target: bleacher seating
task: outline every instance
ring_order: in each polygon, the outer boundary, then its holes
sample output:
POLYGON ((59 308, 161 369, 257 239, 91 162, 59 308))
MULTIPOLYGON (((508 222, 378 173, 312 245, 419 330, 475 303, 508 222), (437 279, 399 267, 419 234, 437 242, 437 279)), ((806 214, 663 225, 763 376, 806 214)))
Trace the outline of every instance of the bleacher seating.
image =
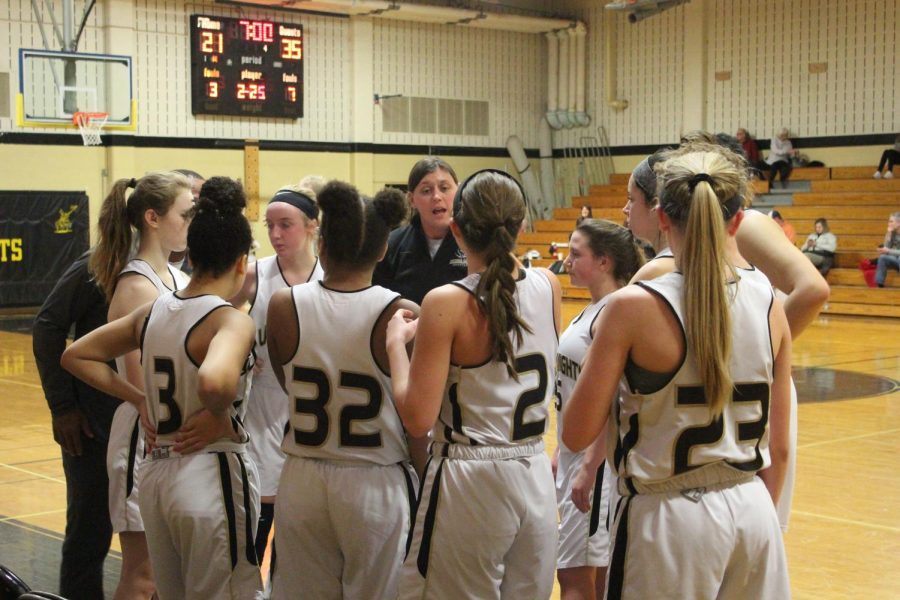
MULTIPOLYGON (((838 239, 838 249, 834 267, 827 277, 831 290, 831 296, 823 314, 834 314, 900 318, 900 272, 889 272, 885 289, 868 288, 858 265, 861 259, 877 257, 877 246, 882 243, 889 213, 900 211, 900 165, 895 169, 896 179, 872 179, 873 167, 795 168, 791 176, 792 181, 809 181, 810 192, 793 192, 793 204, 777 207, 785 219, 793 225, 797 233, 796 242, 799 248, 814 229, 814 220, 824 216, 838 239)), ((583 205, 591 205, 594 217, 622 223, 624 219, 622 208, 626 200, 629 173, 619 173, 611 176, 609 185, 593 185, 588 196, 579 196, 572 199, 571 208, 556 208, 553 220, 535 222, 533 232, 520 234, 517 255, 533 249, 538 250, 543 257, 532 264, 548 267, 554 259, 549 252, 551 243, 565 244, 583 205)), ((571 286, 568 277, 561 276, 564 297, 573 300, 587 300, 589 296, 586 290, 571 286)), ((768 184, 763 181, 753 181, 757 193, 768 193, 768 184)))

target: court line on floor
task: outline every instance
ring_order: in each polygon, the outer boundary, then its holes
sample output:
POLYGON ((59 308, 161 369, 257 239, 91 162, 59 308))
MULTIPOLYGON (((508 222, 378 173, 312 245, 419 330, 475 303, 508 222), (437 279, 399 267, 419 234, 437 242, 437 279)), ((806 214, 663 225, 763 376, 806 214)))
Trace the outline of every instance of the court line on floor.
POLYGON ((796 515, 826 520, 844 524, 852 525, 875 529, 896 533, 900 533, 900 527, 891 526, 878 524, 832 516, 809 512, 795 509, 791 511, 792 515, 796 515))
POLYGON ((803 444, 798 444, 797 449, 799 450, 837 443, 861 439, 894 433, 900 432, 900 427, 892 429, 844 437, 803 444))
POLYGON ((61 509, 56 509, 50 510, 27 514, 9 516, 5 517, 0 517, 0 523, 4 522, 8 522, 12 520, 19 520, 29 518, 54 514, 63 513, 67 511, 66 507, 61 509))
MULTIPOLYGON (((64 535, 60 533, 37 526, 21 522, 14 517, 9 517, 5 518, 0 518, 0 523, 13 526, 23 530, 62 542, 64 539, 64 535)), ((121 560, 121 552, 111 548, 107 554, 107 558, 112 558, 117 560, 121 560)))
POLYGON ((52 477, 24 469, 19 468, 15 466, 5 463, 0 463, 0 467, 4 467, 39 478, 48 480, 63 484, 65 484, 65 479, 63 478, 52 477))
POLYGON ((7 383, 15 385, 21 385, 38 389, 42 390, 43 389, 41 385, 28 382, 21 381, 8 379, 4 378, 0 378, 0 382, 7 383))

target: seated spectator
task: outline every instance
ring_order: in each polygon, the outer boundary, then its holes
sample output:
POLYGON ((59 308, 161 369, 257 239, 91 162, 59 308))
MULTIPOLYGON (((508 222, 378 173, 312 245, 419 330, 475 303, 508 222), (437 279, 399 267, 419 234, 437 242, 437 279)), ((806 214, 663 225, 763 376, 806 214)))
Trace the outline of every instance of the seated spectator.
POLYGON ((896 163, 900 162, 900 134, 897 135, 893 148, 886 149, 883 153, 879 163, 878 168, 874 174, 874 179, 880 179, 882 176, 882 171, 887 165, 887 169, 883 176, 885 179, 889 179, 893 178, 893 168, 896 163))
POLYGON ((794 227, 790 223, 786 222, 778 210, 772 210, 770 215, 782 229, 786 237, 793 243, 795 242, 796 234, 794 227))
POLYGON ((745 128, 739 128, 736 133, 736 138, 741 144, 745 156, 750 166, 752 174, 762 179, 762 172, 768 170, 768 165, 761 158, 760 152, 757 143, 745 128))
POLYGON ((592 211, 592 207, 588 205, 583 205, 581 208, 581 215, 577 218, 575 227, 577 228, 585 219, 593 218, 592 211))
POLYGON ((879 247, 875 277, 875 282, 878 287, 884 287, 888 268, 900 270, 900 212, 894 212, 889 218, 887 230, 883 244, 879 247))
POLYGON ((837 245, 837 240, 834 234, 830 233, 827 221, 824 217, 815 220, 815 232, 809 235, 802 249, 803 252, 816 267, 824 277, 831 268, 833 264, 837 245))
POLYGON ((769 169, 768 180, 770 188, 773 186, 776 174, 780 175, 782 187, 786 189, 786 182, 790 175, 792 168, 792 160, 793 156, 797 155, 798 151, 794 149, 790 139, 788 129, 784 128, 770 141, 770 150, 766 162, 769 169))

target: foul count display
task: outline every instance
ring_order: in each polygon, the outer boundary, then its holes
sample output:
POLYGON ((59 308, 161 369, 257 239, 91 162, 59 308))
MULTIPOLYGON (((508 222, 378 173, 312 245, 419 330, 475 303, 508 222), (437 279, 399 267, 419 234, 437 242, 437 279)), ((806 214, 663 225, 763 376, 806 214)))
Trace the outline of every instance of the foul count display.
POLYGON ((249 19, 196 15, 190 15, 191 31, 192 113, 224 115, 299 118, 303 116, 303 33, 301 25, 279 23, 249 19))

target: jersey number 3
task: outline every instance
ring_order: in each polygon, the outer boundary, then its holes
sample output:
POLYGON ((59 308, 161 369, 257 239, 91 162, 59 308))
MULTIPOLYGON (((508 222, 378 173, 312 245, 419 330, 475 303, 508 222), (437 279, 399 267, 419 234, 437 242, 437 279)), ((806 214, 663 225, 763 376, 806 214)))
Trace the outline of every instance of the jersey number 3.
POLYGON ((155 373, 166 375, 166 387, 158 387, 158 396, 160 409, 165 408, 166 415, 158 414, 157 434, 170 434, 175 432, 182 426, 182 417, 181 412, 175 400, 176 381, 174 363, 172 359, 163 357, 154 357, 153 364, 155 373))
MULTIPOLYGON (((383 399, 381 387, 373 377, 364 374, 340 371, 340 387, 363 390, 368 395, 369 403, 362 405, 346 405, 341 409, 339 417, 339 442, 342 447, 361 447, 376 448, 382 445, 381 432, 376 432, 364 434, 354 433, 352 425, 354 421, 370 420, 379 417, 383 399)), ((328 437, 330 419, 326 407, 331 398, 331 385, 326 373, 322 370, 294 366, 293 381, 311 384, 316 387, 316 395, 312 398, 294 397, 295 413, 314 417, 316 421, 314 429, 300 429, 292 427, 295 441, 298 445, 318 447, 325 443, 328 437)))

